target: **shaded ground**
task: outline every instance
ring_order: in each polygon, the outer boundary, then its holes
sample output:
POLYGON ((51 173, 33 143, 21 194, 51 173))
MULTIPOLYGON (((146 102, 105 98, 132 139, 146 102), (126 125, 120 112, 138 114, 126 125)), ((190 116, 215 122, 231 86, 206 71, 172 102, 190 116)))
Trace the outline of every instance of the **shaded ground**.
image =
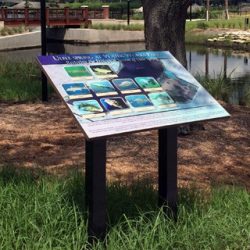
MULTIPOLYGON (((57 101, 52 103, 44 104, 39 103, 31 104, 12 104, 0 103, 0 166, 7 165, 37 169, 52 173, 62 174, 73 168, 84 169, 84 137, 76 123, 70 115, 68 111, 61 102, 57 101)), ((179 170, 178 175, 179 185, 194 185, 205 186, 219 183, 244 185, 250 190, 250 108, 226 105, 226 109, 233 115, 229 120, 221 120, 205 123, 205 131, 194 131, 192 135, 184 137, 179 137, 179 170)), ((147 178, 157 181, 157 131, 152 131, 111 138, 108 142, 108 149, 107 170, 109 179, 129 182, 134 179, 147 178)))

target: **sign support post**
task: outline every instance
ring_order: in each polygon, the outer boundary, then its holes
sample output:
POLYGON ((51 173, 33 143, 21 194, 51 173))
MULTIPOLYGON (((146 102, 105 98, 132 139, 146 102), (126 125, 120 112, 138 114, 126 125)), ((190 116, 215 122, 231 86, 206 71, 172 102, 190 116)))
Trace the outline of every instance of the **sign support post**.
POLYGON ((130 0, 127 0, 127 24, 129 27, 130 23, 130 0))
POLYGON ((89 242, 93 242, 95 238, 100 239, 104 239, 106 232, 106 139, 98 139, 100 140, 88 141, 86 139, 86 159, 85 179, 86 191, 86 203, 88 210, 89 214, 88 219, 88 232, 89 242))
POLYGON ((176 219, 177 211, 177 127, 171 127, 169 128, 159 129, 158 133, 159 141, 158 158, 159 156, 158 163, 158 185, 159 205, 160 207, 164 206, 163 210, 166 214, 171 215, 176 219))
MULTIPOLYGON (((47 55, 47 42, 46 25, 46 1, 44 0, 40 0, 40 12, 41 30, 41 39, 42 55, 45 56, 47 55)), ((47 78, 43 71, 41 75, 42 79, 42 101, 48 101, 48 89, 47 78)))

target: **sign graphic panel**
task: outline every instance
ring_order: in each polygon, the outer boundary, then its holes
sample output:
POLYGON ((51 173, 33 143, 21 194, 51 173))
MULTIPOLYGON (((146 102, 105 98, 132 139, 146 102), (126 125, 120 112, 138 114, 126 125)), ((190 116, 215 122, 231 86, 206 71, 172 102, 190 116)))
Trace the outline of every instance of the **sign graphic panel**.
POLYGON ((140 52, 114 53, 84 54, 70 55, 39 56, 38 60, 43 70, 59 93, 79 123, 88 139, 108 136, 112 135, 170 126, 217 118, 228 117, 229 115, 224 109, 195 79, 169 52, 142 51, 140 52))

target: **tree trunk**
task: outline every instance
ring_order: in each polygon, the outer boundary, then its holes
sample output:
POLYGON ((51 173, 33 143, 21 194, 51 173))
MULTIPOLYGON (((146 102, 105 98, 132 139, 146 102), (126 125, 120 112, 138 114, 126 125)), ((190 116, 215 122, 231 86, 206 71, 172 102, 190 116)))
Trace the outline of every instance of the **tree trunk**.
POLYGON ((143 8, 144 12, 145 30, 146 50, 169 50, 186 68, 187 64, 185 45, 185 26, 187 13, 187 9, 190 4, 190 0, 142 0, 143 8))
POLYGON ((229 19, 229 15, 228 4, 228 0, 225 0, 225 19, 228 20, 229 19))

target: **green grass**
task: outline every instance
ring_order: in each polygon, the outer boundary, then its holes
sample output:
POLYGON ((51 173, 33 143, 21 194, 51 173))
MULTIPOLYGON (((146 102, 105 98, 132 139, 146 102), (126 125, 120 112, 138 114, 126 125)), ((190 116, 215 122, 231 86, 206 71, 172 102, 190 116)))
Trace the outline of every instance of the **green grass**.
POLYGON ((29 29, 26 27, 22 25, 15 27, 5 27, 1 29, 0 30, 0 36, 12 35, 27 32, 25 31, 29 31, 32 29, 29 29))
POLYGON ((233 74, 233 70, 227 77, 224 76, 222 72, 221 73, 207 76, 205 76, 197 74, 195 77, 203 86, 215 99, 224 101, 228 103, 231 96, 233 96, 233 93, 242 92, 242 95, 240 99, 241 105, 245 106, 249 106, 250 104, 250 88, 249 84, 246 84, 247 80, 248 78, 249 80, 249 74, 244 77, 239 78, 235 80, 230 76, 233 74), (239 91, 238 87, 239 88, 244 90, 243 91, 239 91))
MULTIPOLYGON (((114 183, 108 185, 109 223, 109 231, 106 241, 106 248, 102 242, 98 242, 93 249, 171 249, 248 249, 250 242, 250 195, 244 188, 230 187, 216 187, 209 193, 192 188, 180 190, 178 223, 166 218, 156 206, 156 193, 150 184, 144 181, 138 182, 129 186, 114 183)), ((74 174, 70 177, 59 178, 19 171, 5 167, 0 174, 0 249, 86 249, 86 242, 87 236, 86 225, 87 214, 84 207, 84 185, 83 178, 78 174, 74 174)))
POLYGON ((222 72, 218 74, 213 76, 209 75, 209 76, 196 75, 196 78, 204 87, 214 98, 218 100, 222 100, 228 102, 229 98, 230 93, 231 95, 232 89, 232 81, 230 76, 225 78, 222 72))
POLYGON ((31 101, 35 101, 40 99, 41 97, 41 81, 37 80, 30 80, 14 78, 4 78, 0 77, 0 83, 1 81, 0 88, 0 100, 3 101, 12 101, 16 102, 31 101))
POLYGON ((40 71, 36 62, 7 62, 6 63, 4 59, 0 59, 2 63, 0 65, 0 101, 34 101, 40 99, 41 93, 41 86, 40 71))
POLYGON ((122 30, 139 31, 143 31, 144 29, 144 25, 140 24, 132 24, 128 25, 118 24, 105 24, 99 23, 101 24, 93 24, 89 27, 93 29, 104 30, 122 30))
MULTIPOLYGON (((205 34, 201 32, 196 32, 197 29, 202 29, 204 30, 210 28, 221 28, 240 29, 244 29, 244 18, 246 17, 238 17, 227 20, 223 19, 214 19, 207 21, 209 22, 203 21, 198 21, 186 22, 186 34, 185 39, 187 44, 207 45, 208 44, 208 40, 209 38, 213 38, 216 36, 213 34, 205 34)), ((143 31, 144 29, 144 25, 142 24, 132 24, 128 26, 129 25, 115 24, 105 24, 99 23, 101 24, 94 24, 89 27, 93 29, 104 30, 129 30, 134 31, 132 30, 143 31)), ((231 45, 230 41, 226 41, 220 46, 227 46, 231 45)), ((240 49, 242 46, 238 45, 240 49)))
POLYGON ((208 42, 207 42, 209 38, 213 38, 215 36, 213 35, 204 34, 200 33, 190 32, 186 32, 185 36, 185 40, 186 44, 204 45, 207 45, 208 42))
MULTIPOLYGON (((197 29, 205 29, 203 30, 210 28, 221 28, 240 29, 244 29, 244 23, 245 17, 236 17, 228 20, 222 19, 212 19, 208 21, 208 22, 204 20, 198 21, 186 22, 186 31, 188 32, 197 29)), ((129 25, 115 24, 104 24, 100 23, 102 24, 94 24, 90 26, 90 28, 94 29, 98 29, 119 30, 139 30, 143 31, 144 29, 144 25, 142 24, 132 24, 128 26, 129 25)))
POLYGON ((244 25, 245 17, 249 17, 249 14, 248 16, 240 17, 235 17, 228 20, 222 19, 212 19, 208 21, 203 20, 199 21, 186 22, 186 31, 189 31, 198 28, 206 29, 209 28, 221 28, 240 29, 244 29, 244 25))

